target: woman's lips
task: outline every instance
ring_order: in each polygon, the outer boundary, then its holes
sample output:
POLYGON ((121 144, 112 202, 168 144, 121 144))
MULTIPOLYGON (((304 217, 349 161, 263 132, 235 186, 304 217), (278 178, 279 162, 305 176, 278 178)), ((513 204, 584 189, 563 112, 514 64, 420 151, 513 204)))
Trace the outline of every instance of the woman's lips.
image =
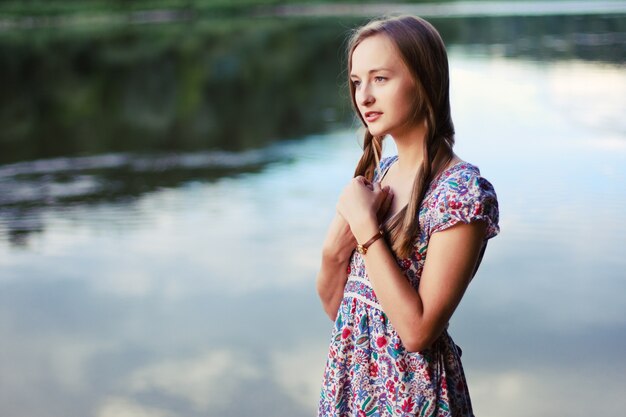
POLYGON ((368 112, 364 114, 364 116, 365 120, 369 123, 376 121, 382 114, 382 112, 368 112))

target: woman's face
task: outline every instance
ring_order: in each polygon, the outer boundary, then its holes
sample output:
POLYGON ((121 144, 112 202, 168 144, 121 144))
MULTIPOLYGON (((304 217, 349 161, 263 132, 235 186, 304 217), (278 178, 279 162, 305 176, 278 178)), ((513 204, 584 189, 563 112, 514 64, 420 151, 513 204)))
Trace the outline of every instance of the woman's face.
POLYGON ((414 117, 417 89, 410 73, 392 42, 388 37, 382 34, 377 34, 364 39, 353 51, 350 77, 355 89, 355 102, 362 117, 365 121, 370 132, 374 136, 382 136, 388 134, 395 138, 408 134, 415 125, 414 117))

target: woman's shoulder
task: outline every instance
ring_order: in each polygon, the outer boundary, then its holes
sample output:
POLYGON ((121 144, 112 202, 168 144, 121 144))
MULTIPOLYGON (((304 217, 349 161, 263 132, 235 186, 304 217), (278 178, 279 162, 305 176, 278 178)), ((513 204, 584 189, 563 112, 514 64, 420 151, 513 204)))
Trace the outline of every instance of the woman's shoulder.
POLYGON ((486 178, 482 176, 479 168, 474 164, 464 161, 459 161, 442 172, 431 184, 431 190, 433 190, 435 195, 439 195, 442 193, 457 193, 461 195, 472 194, 495 193, 493 186, 486 178))
POLYGON ((429 203, 427 205, 431 213, 432 231, 442 230, 451 226, 460 221, 465 223, 469 223, 475 220, 487 220, 489 226, 488 237, 492 237, 500 231, 498 226, 499 214, 497 196, 493 186, 481 173, 477 166, 465 161, 460 161, 444 171, 434 182, 431 186, 429 203))

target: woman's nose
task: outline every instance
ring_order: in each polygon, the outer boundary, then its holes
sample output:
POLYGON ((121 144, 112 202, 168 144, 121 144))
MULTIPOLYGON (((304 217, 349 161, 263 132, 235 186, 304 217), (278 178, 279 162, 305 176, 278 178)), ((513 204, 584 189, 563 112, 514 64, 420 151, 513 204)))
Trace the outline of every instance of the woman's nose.
POLYGON ((362 89, 359 99, 360 104, 365 106, 368 105, 372 104, 375 100, 371 92, 370 88, 366 87, 362 89))

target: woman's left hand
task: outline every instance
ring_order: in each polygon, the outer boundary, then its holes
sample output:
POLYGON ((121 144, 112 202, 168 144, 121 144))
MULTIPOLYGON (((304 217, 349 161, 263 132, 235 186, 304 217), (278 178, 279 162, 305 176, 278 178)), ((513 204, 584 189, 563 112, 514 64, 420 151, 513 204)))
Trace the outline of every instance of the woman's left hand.
POLYGON ((388 186, 383 188, 380 183, 376 182, 373 183, 362 176, 357 176, 350 181, 340 196, 337 205, 337 210, 342 217, 347 221, 357 241, 362 242, 370 238, 373 233, 379 228, 377 217, 377 213, 383 204, 388 204, 392 196, 388 186))

